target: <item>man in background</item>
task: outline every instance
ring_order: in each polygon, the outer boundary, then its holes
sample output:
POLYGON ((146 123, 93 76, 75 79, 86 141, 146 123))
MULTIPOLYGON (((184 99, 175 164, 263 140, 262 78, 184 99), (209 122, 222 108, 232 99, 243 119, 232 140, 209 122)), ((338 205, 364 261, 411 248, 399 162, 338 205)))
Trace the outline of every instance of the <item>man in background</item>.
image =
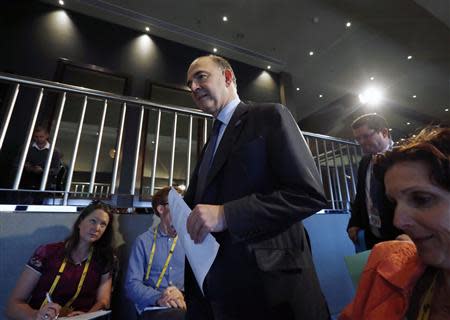
POLYGON ((393 144, 390 135, 388 125, 385 119, 378 114, 373 113, 363 115, 354 120, 351 126, 355 140, 359 143, 365 155, 364 155, 359 164, 358 173, 357 192, 351 207, 351 217, 347 229, 349 238, 356 244, 358 244, 358 233, 363 230, 366 249, 370 249, 378 242, 395 239, 400 232, 393 226, 393 205, 386 199, 383 181, 378 181, 374 174, 374 164, 375 156, 392 148, 393 144))
MULTIPOLYGON (((29 149, 24 167, 24 171, 22 177, 22 188, 29 189, 39 189, 40 186, 48 155, 50 149, 49 136, 47 129, 42 126, 36 126, 33 132, 33 142, 29 149)), ((52 182, 60 168, 61 162, 61 156, 58 150, 54 149, 53 155, 50 166, 49 175, 49 182, 52 182)))

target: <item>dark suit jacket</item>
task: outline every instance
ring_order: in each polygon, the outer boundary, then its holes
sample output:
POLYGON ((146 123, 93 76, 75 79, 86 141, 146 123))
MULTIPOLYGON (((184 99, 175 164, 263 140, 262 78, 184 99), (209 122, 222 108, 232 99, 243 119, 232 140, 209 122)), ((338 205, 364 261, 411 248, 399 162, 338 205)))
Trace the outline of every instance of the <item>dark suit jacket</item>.
MULTIPOLYGON (((207 276, 203 288, 207 298, 203 298, 187 262, 185 284, 188 306, 187 319, 328 319, 328 311, 320 289, 305 236, 301 220, 313 214, 326 206, 326 202, 315 165, 307 145, 297 125, 288 110, 282 105, 269 104, 249 105, 241 103, 236 109, 225 131, 214 158, 200 203, 205 204, 224 205, 225 215, 228 227, 226 231, 213 234, 220 244, 219 252, 207 276)), ((186 203, 194 207, 198 167, 198 163, 185 196, 186 203)))
MULTIPOLYGON (((367 249, 371 249, 378 242, 395 239, 401 232, 393 226, 393 221, 394 207, 390 201, 384 196, 381 206, 379 209, 381 221, 381 232, 382 238, 378 238, 371 232, 370 228, 366 202, 366 178, 367 172, 371 159, 371 155, 366 155, 360 160, 358 171, 357 192, 351 207, 351 217, 349 221, 348 228, 355 226, 359 227, 364 230, 367 249)), ((381 192, 385 195, 384 184, 385 183, 381 182, 382 186, 381 192)))

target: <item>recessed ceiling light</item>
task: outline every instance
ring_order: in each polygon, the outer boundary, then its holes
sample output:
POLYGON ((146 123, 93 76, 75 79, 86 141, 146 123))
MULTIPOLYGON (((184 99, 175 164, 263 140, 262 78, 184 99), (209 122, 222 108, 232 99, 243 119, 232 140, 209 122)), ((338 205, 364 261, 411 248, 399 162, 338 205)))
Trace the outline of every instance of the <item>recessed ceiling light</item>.
POLYGON ((351 23, 349 20, 346 24, 347 29, 348 28, 351 27, 351 23))
POLYGON ((219 50, 217 48, 213 48, 213 52, 215 53, 219 50))
POLYGON ((444 110, 445 112, 449 112, 449 108, 445 108, 444 110))
POLYGON ((59 0, 59 4, 62 5, 64 5, 64 1, 63 0, 59 0))
POLYGON ((412 98, 416 99, 418 97, 415 95, 413 95, 412 98))
POLYGON ((399 139, 402 141, 405 141, 405 139, 403 138, 399 139))
POLYGON ((148 33, 150 30, 150 28, 149 27, 145 27, 145 29, 148 33))
POLYGON ((406 125, 410 125, 411 123, 410 122, 406 122, 406 125))
POLYGON ((319 98, 322 98, 324 96, 321 94, 319 94, 319 98))
POLYGON ((417 136, 414 134, 411 136, 414 138, 417 136))
POLYGON ((372 75, 370 78, 371 82, 372 81, 375 79, 372 75))
POLYGON ((269 66, 268 64, 267 69, 269 69, 270 71, 271 67, 270 64, 269 66))
POLYGON ((389 131, 392 131, 392 128, 389 128, 389 131))
POLYGON ((228 21, 228 17, 227 16, 223 16, 222 19, 225 23, 226 22, 228 21))
POLYGON ((300 91, 300 88, 298 87, 297 86, 296 91, 300 91))
POLYGON ((314 54, 313 50, 312 52, 311 50, 309 53, 310 56, 313 56, 314 54))
POLYGON ((408 57, 407 55, 407 59, 410 60, 413 58, 410 54, 408 57))

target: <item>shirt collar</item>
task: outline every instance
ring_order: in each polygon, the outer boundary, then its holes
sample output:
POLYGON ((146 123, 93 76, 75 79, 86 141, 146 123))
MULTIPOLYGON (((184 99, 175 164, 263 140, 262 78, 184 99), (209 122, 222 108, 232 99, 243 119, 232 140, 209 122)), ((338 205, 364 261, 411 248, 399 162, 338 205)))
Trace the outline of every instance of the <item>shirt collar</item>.
POLYGON ((217 118, 220 122, 226 126, 227 126, 234 112, 234 111, 240 102, 241 102, 238 96, 236 98, 232 100, 227 104, 225 106, 220 112, 217 117, 217 118))
POLYGON ((161 222, 159 223, 155 226, 152 226, 151 229, 153 234, 156 228, 157 231, 157 235, 160 237, 165 237, 170 238, 169 235, 168 235, 163 231, 162 227, 161 222))
POLYGON ((46 149, 50 149, 50 145, 48 141, 47 141, 44 147, 40 148, 36 143, 37 142, 33 142, 32 147, 36 148, 36 149, 41 151, 42 150, 46 149))

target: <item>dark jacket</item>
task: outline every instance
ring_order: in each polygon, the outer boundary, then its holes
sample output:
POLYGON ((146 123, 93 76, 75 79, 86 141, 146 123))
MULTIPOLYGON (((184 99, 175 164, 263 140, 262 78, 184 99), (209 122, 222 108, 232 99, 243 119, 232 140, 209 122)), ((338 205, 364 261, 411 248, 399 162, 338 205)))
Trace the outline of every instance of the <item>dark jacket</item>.
POLYGON ((378 242, 389 240, 393 240, 401 233, 393 224, 394 206, 387 198, 385 194, 384 183, 380 182, 381 187, 380 192, 384 195, 379 209, 381 222, 381 231, 382 238, 378 238, 371 232, 369 222, 366 200, 366 179, 367 171, 369 167, 371 159, 371 155, 366 155, 360 160, 358 171, 357 192, 354 200, 351 206, 351 217, 347 229, 351 227, 356 226, 364 230, 367 249, 371 249, 378 242))
MULTIPOLYGON (((269 104, 249 105, 241 103, 236 109, 225 131, 214 158, 200 203, 205 204, 223 205, 228 228, 223 232, 213 234, 220 245, 219 252, 207 276, 203 288, 207 298, 203 298, 187 262, 185 283, 188 305, 187 319, 328 319, 328 311, 317 279, 301 221, 326 206, 326 202, 315 165, 307 145, 297 125, 288 110, 282 105, 269 104)), ((187 203, 194 208, 198 164, 185 197, 187 203)))

